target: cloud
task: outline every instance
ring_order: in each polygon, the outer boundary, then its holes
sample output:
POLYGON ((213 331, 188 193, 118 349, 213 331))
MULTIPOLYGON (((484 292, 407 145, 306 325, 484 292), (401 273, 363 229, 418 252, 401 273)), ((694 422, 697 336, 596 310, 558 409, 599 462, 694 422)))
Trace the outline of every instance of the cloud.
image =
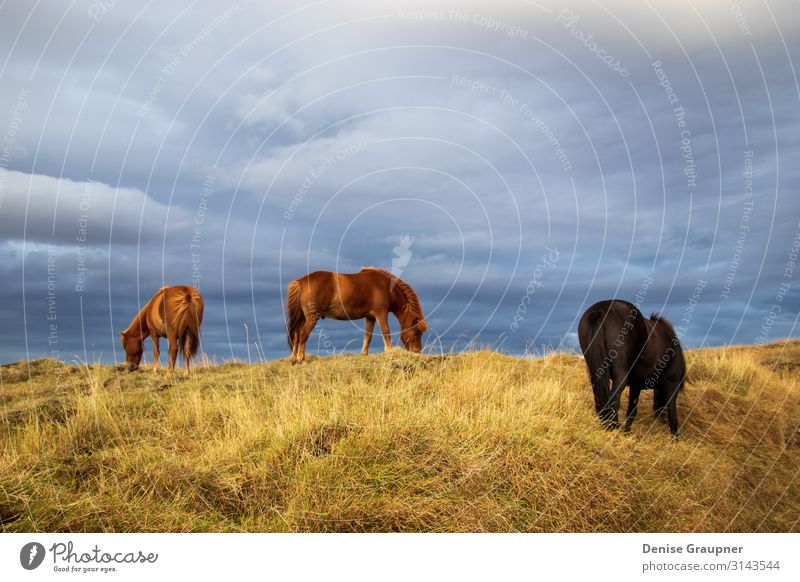
POLYGON ((25 240, 33 242, 53 242, 69 246, 97 246, 110 244, 143 245, 162 240, 165 230, 190 232, 193 213, 181 208, 153 201, 147 194, 136 188, 121 188, 93 181, 83 182, 37 174, 28 174, 14 170, 4 171, 0 169, 4 195, 0 218, 0 226, 5 240, 25 240))
MULTIPOLYGON (((177 4, 153 9, 118 2, 92 18, 90 0, 67 6, 7 4, 0 11, 0 46, 6 56, 0 105, 0 161, 0 310, 9 326, 26 330, 24 350, 13 338, 0 339, 5 359, 48 352, 48 277, 56 277, 60 353, 114 358, 115 332, 160 285, 198 282, 207 302, 203 349, 218 358, 247 356, 243 325, 268 358, 285 355, 282 294, 288 281, 314 269, 354 271, 366 263, 389 268, 402 236, 415 239, 402 275, 418 292, 444 345, 463 347, 470 337, 520 353, 533 342, 574 347, 576 317, 595 300, 631 296, 652 276, 644 305, 679 320, 698 280, 707 281, 685 339, 689 345, 753 341, 776 300, 799 225, 797 111, 800 100, 795 67, 800 54, 800 24, 790 3, 679 2, 675 3, 580 2, 538 2, 320 2, 299 6, 245 2, 177 4), (518 330, 508 330, 546 245, 560 249, 559 265, 546 273, 518 330), (85 290, 75 291, 79 258, 87 266, 85 290), (746 152, 752 152, 752 191, 745 193, 746 152), (625 76, 607 63, 609 54, 625 68, 625 76), (659 61, 668 82, 658 76, 652 62, 659 61), (16 112, 22 90, 26 106, 16 112)), ((769 336, 796 335, 797 293, 787 293, 769 336)), ((325 330, 339 350, 360 334, 352 325, 325 321, 325 330)))

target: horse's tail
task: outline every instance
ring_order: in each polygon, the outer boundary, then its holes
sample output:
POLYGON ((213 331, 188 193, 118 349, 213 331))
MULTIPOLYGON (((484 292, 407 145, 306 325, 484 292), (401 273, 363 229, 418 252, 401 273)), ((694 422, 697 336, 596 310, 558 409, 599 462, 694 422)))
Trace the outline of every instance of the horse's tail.
POLYGON ((301 285, 298 280, 294 280, 288 285, 287 296, 287 337, 290 350, 294 348, 294 339, 296 332, 305 324, 305 316, 301 306, 301 285))
POLYGON ((609 378, 608 373, 610 368, 609 363, 605 361, 608 355, 604 332, 601 328, 603 313, 594 312, 589 314, 586 320, 588 335, 588 343, 583 355, 589 371, 597 412, 604 410, 608 402, 609 394, 609 378))
POLYGON ((193 288, 187 288, 180 291, 174 299, 173 323, 175 327, 179 351, 183 353, 187 346, 190 356, 195 356, 199 348, 200 342, 200 327, 202 323, 204 307, 204 302, 199 291, 193 288))

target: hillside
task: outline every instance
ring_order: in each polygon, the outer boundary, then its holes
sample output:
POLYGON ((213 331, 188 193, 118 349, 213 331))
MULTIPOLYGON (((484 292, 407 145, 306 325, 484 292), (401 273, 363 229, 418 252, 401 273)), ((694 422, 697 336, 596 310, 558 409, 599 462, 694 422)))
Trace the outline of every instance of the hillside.
POLYGON ((199 368, 190 378, 146 371, 130 374, 111 366, 72 367, 47 359, 0 366, 0 530, 16 531, 800 531, 800 388, 800 340, 768 345, 689 351, 690 381, 679 401, 681 439, 673 444, 666 425, 653 417, 651 393, 642 394, 639 416, 630 434, 603 431, 595 415, 585 368, 579 356, 558 354, 531 361, 486 351, 440 356, 422 356, 400 351, 377 355, 312 358, 307 365, 293 368, 284 360, 252 365, 235 363, 199 368))

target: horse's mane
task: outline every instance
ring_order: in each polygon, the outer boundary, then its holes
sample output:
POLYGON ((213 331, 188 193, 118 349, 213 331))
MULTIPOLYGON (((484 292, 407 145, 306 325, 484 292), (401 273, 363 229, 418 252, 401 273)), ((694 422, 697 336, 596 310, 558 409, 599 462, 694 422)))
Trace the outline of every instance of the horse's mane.
POLYGON ((656 324, 661 323, 668 331, 672 337, 677 337, 677 335, 672 324, 661 314, 657 312, 653 312, 650 317, 650 321, 654 322, 656 324))
MULTIPOLYGON (((389 278, 393 281, 396 288, 402 293, 406 300, 405 310, 410 312, 424 323, 425 319, 422 310, 418 297, 416 293, 411 286, 395 275, 383 269, 372 266, 362 266, 360 271, 372 271, 380 273, 389 278)), ((424 328, 427 329, 427 324, 424 328)))
POLYGON ((129 333, 136 327, 138 327, 137 331, 141 334, 144 319, 151 305, 158 295, 164 291, 168 287, 163 285, 150 300, 148 300, 133 319, 127 328, 122 332, 125 334, 129 333))

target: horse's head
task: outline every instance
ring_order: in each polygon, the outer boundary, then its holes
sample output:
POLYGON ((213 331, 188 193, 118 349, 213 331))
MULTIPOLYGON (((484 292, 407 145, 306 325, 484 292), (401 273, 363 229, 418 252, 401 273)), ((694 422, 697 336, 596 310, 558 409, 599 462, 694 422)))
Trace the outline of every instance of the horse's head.
POLYGON ((143 353, 143 342, 141 338, 129 333, 124 332, 120 332, 121 342, 126 354, 126 367, 129 372, 137 370, 141 361, 143 353))
POLYGON ((422 348, 422 334, 429 329, 424 319, 414 315, 409 316, 400 321, 402 328, 400 335, 401 341, 403 342, 405 349, 415 353, 421 352, 422 348))
POLYGON ((418 353, 422 351, 422 336, 428 329, 417 295, 409 285, 397 277, 385 271, 381 271, 391 280, 390 289, 391 298, 390 311, 395 314, 401 326, 400 338, 406 350, 418 353))

